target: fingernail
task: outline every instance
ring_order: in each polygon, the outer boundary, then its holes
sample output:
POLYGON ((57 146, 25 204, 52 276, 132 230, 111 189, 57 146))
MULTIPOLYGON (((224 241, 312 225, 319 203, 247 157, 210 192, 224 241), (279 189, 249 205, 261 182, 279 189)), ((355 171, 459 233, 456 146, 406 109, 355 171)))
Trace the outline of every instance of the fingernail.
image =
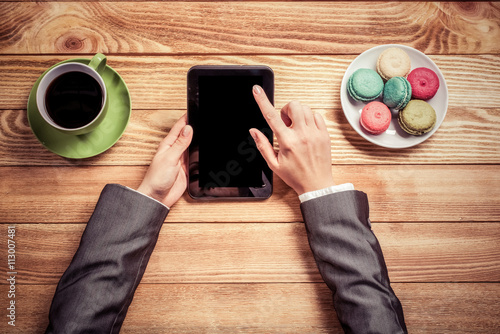
POLYGON ((259 141, 258 140, 258 138, 255 132, 250 130, 250 133, 255 142, 259 141))
POLYGON ((260 86, 256 85, 254 85, 253 88, 254 93, 257 94, 257 95, 262 93, 262 90, 260 86))
POLYGON ((182 136, 186 137, 190 135, 191 131, 191 127, 186 125, 183 129, 182 132, 182 136))

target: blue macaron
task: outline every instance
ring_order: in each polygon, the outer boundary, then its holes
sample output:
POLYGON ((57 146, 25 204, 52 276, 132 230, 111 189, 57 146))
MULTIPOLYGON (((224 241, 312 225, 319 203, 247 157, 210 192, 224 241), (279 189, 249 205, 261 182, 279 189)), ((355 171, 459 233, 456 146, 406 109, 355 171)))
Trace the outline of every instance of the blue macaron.
POLYGON ((412 95, 412 91, 411 86, 407 79, 403 77, 393 77, 387 81, 384 87, 383 94, 383 103, 387 105, 390 108, 397 110, 401 110, 407 105, 410 100, 412 95))
POLYGON ((382 92, 384 87, 384 83, 382 79, 379 74, 375 71, 370 69, 362 68, 355 71, 350 77, 347 84, 347 89, 350 96, 356 101, 369 102, 374 100, 380 96, 382 92))

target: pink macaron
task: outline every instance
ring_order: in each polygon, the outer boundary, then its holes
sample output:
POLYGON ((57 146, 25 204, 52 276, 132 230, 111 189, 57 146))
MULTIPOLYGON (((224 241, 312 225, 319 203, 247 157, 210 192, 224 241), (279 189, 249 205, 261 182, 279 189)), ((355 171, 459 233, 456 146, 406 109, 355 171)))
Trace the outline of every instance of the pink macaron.
POLYGON ((427 68, 423 67, 419 67, 411 71, 408 76, 407 79, 411 86, 412 92, 413 99, 428 100, 435 96, 439 88, 439 79, 435 72, 427 68))
POLYGON ((360 122, 361 126, 369 133, 375 135, 381 134, 387 130, 391 122, 391 113, 389 109, 386 105, 382 103, 377 101, 373 101, 364 106, 361 113, 360 122))

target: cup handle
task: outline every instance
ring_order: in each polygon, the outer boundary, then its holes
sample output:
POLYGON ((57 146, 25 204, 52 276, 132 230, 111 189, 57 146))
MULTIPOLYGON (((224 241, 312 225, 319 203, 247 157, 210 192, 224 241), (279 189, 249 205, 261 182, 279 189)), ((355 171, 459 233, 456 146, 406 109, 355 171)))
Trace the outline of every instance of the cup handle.
POLYGON ((97 71, 98 73, 102 73, 106 66, 106 59, 107 59, 105 55, 101 53, 97 53, 91 60, 89 64, 87 65, 97 71))

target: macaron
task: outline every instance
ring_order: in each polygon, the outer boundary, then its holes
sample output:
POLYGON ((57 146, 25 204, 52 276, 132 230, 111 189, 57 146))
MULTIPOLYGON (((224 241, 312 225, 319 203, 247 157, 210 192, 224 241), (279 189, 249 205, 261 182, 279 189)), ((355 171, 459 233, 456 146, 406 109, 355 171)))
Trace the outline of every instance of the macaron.
POLYGON ((355 71, 350 77, 347 84, 347 89, 349 94, 353 99, 357 101, 368 102, 374 100, 380 96, 383 90, 384 84, 382 78, 373 70, 365 68, 362 68, 355 71))
POLYGON ((398 122, 402 129, 409 134, 414 135, 421 135, 426 133, 432 130, 436 123, 436 113, 432 106, 428 103, 422 100, 411 100, 404 109, 399 111, 399 115, 398 122))
POLYGON ((365 130, 371 134, 376 135, 380 134, 386 131, 390 124, 392 118, 391 113, 389 109, 386 105, 382 103, 377 101, 373 101, 364 106, 362 110, 360 120, 360 124, 365 130))
POLYGON ((409 57, 407 53, 400 48, 395 47, 391 47, 384 50, 378 57, 376 67, 377 71, 382 78, 386 81, 393 77, 399 76, 400 77, 406 77, 410 73, 411 67, 411 62, 409 57))
POLYGON ((410 100, 412 95, 412 89, 410 84, 406 78, 402 77, 393 77, 387 81, 384 87, 383 96, 383 103, 387 105, 389 108, 393 108, 397 110, 403 109, 407 104, 410 100))
POLYGON ((435 72, 430 69, 424 67, 420 67, 411 71, 407 78, 412 88, 412 94, 413 98, 423 100, 428 100, 435 96, 439 88, 439 79, 435 72))

